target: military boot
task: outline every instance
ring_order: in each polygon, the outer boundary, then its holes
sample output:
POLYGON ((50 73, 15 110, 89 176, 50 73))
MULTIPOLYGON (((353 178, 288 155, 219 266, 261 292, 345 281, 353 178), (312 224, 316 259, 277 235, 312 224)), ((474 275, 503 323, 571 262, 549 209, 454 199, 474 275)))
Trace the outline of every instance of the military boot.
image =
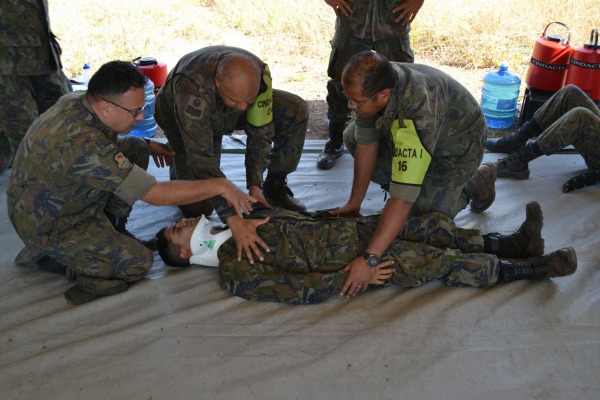
POLYGON ((138 238, 131 233, 126 229, 126 224, 129 217, 118 217, 111 214, 105 211, 106 215, 116 231, 124 234, 136 240, 149 249, 153 251, 156 250, 156 238, 146 239, 142 239, 138 238))
POLYGON ((516 258, 536 257, 542 255, 544 251, 544 240, 541 236, 541 231, 543 224, 543 217, 541 208, 538 202, 533 201, 526 205, 526 219, 521 226, 518 231, 510 235, 502 235, 498 233, 491 233, 483 235, 484 241, 484 252, 490 254, 494 254, 499 257, 516 258))
POLYGON ((524 124, 517 132, 510 136, 501 138, 488 139, 486 142, 486 147, 490 152, 511 154, 527 144, 528 139, 538 135, 540 133, 541 129, 535 120, 532 119, 524 124))
POLYGON ((600 170, 590 170, 582 174, 576 176, 568 180, 563 186, 563 192, 565 193, 571 191, 600 183, 600 170))
POLYGON ((500 260, 500 264, 499 281, 508 282, 518 280, 535 280, 572 275, 577 270, 577 260, 575 250, 571 247, 567 247, 544 256, 512 261, 500 260))
POLYGON ((531 142, 504 158, 497 161, 497 176, 501 178, 511 178, 521 180, 529 179, 530 171, 528 167, 528 163, 543 154, 539 148, 539 145, 535 142, 531 142))
POLYGON ((480 213, 489 208, 495 199, 496 191, 495 192, 496 169, 495 165, 492 163, 482 163, 476 172, 471 178, 464 189, 470 202, 470 208, 472 212, 480 213))
POLYGON ((67 290, 64 295, 68 302, 75 305, 83 304, 93 300, 98 297, 112 295, 124 292, 128 290, 128 285, 125 281, 119 280, 111 280, 82 275, 78 275, 76 279, 76 285, 67 290))
POLYGON ((47 255, 36 251, 29 247, 25 246, 19 253, 15 259, 16 264, 25 267, 36 268, 48 272, 66 275, 67 266, 47 255))
POLYGON ((342 156, 344 148, 343 143, 343 132, 345 124, 345 121, 330 121, 329 126, 329 135, 330 139, 326 142, 324 149, 319 155, 317 161, 317 168, 325 170, 330 169, 335 166, 338 158, 342 156))
POLYGON ((294 197, 293 193, 287 185, 287 181, 286 177, 282 176, 277 177, 268 175, 263 185, 263 194, 271 206, 278 207, 293 211, 306 211, 306 206, 294 197))

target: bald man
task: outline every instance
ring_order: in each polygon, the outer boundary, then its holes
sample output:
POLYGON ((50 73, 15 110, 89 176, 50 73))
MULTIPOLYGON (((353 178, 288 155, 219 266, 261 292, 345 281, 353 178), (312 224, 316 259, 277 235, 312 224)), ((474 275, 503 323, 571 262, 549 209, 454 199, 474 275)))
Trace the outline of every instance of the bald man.
MULTIPOLYGON (((156 121, 163 130, 175 154, 174 163, 171 167, 171 179, 198 180, 225 176, 220 167, 223 135, 231 134, 235 130, 244 130, 247 135, 247 145, 245 157, 247 191, 265 207, 279 207, 295 211, 305 211, 306 207, 294 197, 287 184, 287 175, 296 170, 303 148, 308 122, 308 110, 306 102, 296 95, 272 88, 270 71, 266 63, 248 51, 239 48, 222 46, 210 46, 185 55, 171 71, 157 96, 155 114, 156 121), (268 173, 263 181, 265 169, 268 173)), ((265 252, 269 248, 258 236, 254 227, 241 218, 219 196, 213 199, 179 207, 187 218, 210 214, 216 210, 221 220, 231 227, 239 250, 243 249, 249 257, 262 257, 261 247, 265 252)))

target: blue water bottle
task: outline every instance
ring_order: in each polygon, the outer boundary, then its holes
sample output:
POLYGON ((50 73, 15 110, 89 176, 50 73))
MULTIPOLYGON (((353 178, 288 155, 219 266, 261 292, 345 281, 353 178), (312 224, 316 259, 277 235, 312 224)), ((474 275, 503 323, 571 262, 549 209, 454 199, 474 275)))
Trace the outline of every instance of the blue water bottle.
POLYGON ((483 85, 481 102, 481 106, 488 128, 508 128, 514 124, 517 102, 520 91, 520 87, 521 79, 515 74, 508 71, 508 62, 504 61, 500 65, 500 69, 486 74, 483 80, 483 85))
POLYGON ((146 105, 143 112, 144 120, 138 122, 131 130, 130 134, 140 137, 152 137, 155 135, 157 128, 157 124, 154 117, 155 104, 154 87, 154 83, 148 78, 146 78, 146 82, 144 86, 146 105))

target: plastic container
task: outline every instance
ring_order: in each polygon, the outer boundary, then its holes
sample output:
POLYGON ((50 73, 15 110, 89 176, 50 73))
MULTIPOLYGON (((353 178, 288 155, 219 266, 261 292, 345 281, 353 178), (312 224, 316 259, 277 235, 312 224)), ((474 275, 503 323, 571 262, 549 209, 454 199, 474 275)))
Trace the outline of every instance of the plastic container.
POLYGON ((499 70, 490 72, 486 74, 483 80, 483 85, 481 103, 481 107, 486 120, 487 126, 491 128, 507 128, 513 125, 515 121, 516 108, 520 89, 521 79, 515 74, 508 71, 508 62, 501 62, 499 70))
POLYGON ((147 78, 144 86, 146 105, 143 112, 144 120, 138 122, 133 128, 129 134, 140 137, 151 137, 155 135, 157 128, 157 124, 154 118, 155 102, 154 85, 151 79, 147 78))
POLYGON ((583 46, 573 48, 573 52, 570 61, 570 65, 567 74, 565 85, 570 84, 574 84, 584 91, 593 101, 600 101, 600 54, 599 29, 592 29, 590 36, 590 41, 585 43, 583 46))
POLYGON ((82 68, 81 77, 82 83, 87 86, 92 75, 92 71, 90 65, 87 63, 85 63, 82 68))
POLYGON ((159 88, 163 86, 167 77, 167 65, 163 62, 159 62, 156 58, 152 57, 139 57, 131 61, 135 66, 147 77, 153 81, 155 86, 155 95, 158 91, 159 88))
POLYGON ((561 89, 564 85, 569 65, 572 49, 569 44, 571 32, 569 28, 564 24, 560 22, 552 22, 546 26, 542 34, 536 41, 525 78, 526 85, 530 88, 548 92, 555 92, 561 89), (554 24, 562 26, 567 32, 567 38, 557 34, 547 34, 548 28, 554 24))

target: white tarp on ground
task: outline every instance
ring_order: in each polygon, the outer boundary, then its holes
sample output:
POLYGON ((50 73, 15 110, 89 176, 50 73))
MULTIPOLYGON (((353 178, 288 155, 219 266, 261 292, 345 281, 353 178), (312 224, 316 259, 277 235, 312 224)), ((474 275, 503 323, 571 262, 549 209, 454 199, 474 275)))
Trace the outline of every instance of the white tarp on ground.
MULTIPOLYGON (((579 269, 574 276, 538 282, 520 281, 486 290, 447 287, 436 281, 417 289, 388 288, 372 290, 349 301, 335 297, 319 305, 299 306, 253 302, 233 297, 219 287, 214 269, 199 267, 180 269, 166 267, 157 257, 149 278, 130 287, 128 292, 75 307, 66 303, 62 293, 72 285, 60 276, 15 266, 13 260, 23 245, 7 219, 6 200, 7 173, 0 175, 0 399, 482 399, 597 399, 600 386, 600 185, 566 194, 560 193, 563 182, 586 167, 579 155, 561 154, 534 160, 529 181, 497 180, 497 202, 486 212, 479 215, 463 212, 457 218, 458 225, 511 234, 524 219, 526 201, 538 200, 544 210, 546 251, 570 245, 578 252, 579 269)), ((316 154, 307 152, 289 183, 294 192, 312 210, 342 206, 350 192, 352 157, 345 155, 334 170, 322 171, 315 169, 316 154)), ((159 208, 142 203, 136 206, 128 227, 136 234, 148 237, 179 216, 178 208, 159 208)), ((225 172, 244 188, 243 160, 241 155, 227 154, 223 159, 225 172)), ((384 205, 381 191, 372 186, 362 212, 377 212, 384 205)), ((152 169, 159 179, 168 179, 167 170, 152 169)), ((496 160, 496 154, 486 154, 485 160, 496 160)))

